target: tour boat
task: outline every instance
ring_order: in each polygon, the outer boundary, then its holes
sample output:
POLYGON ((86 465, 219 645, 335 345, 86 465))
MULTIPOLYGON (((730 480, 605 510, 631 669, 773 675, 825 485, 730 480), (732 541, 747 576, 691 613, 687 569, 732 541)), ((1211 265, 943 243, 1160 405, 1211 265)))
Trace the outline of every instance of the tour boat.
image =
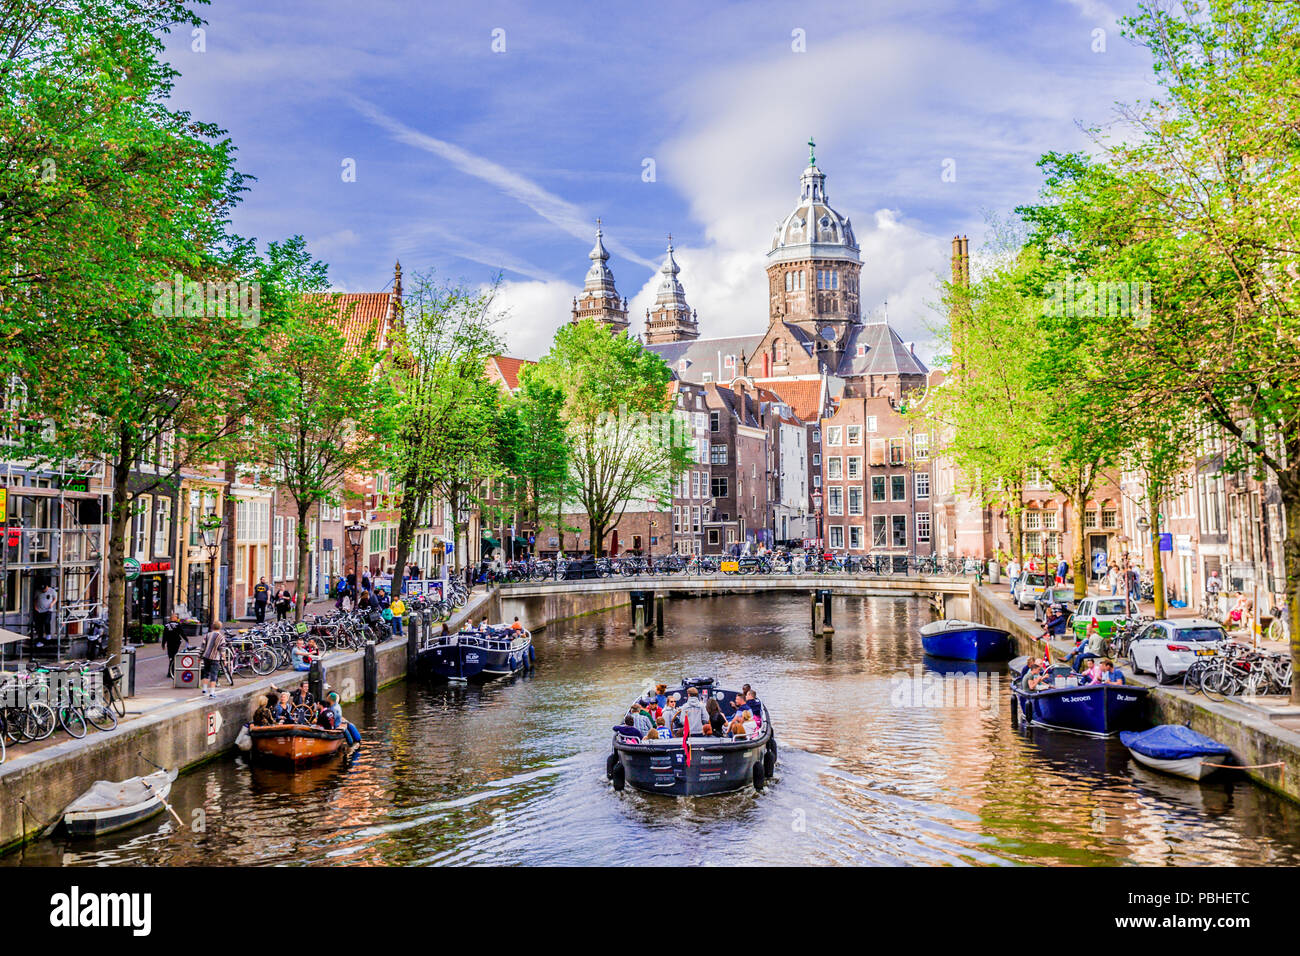
POLYGON ((1031 692, 1024 689, 1020 678, 1028 659, 1021 658, 1011 664, 1013 701, 1027 721, 1040 726, 1096 736, 1112 736, 1122 731, 1141 729, 1148 725, 1147 708, 1147 688, 1128 684, 1081 684, 1067 664, 1054 665, 1051 670, 1055 685, 1049 689, 1031 692))
POLYGON ((62 818, 65 831, 71 837, 92 837, 118 831, 146 820, 162 812, 172 784, 178 774, 177 770, 160 770, 149 775, 133 777, 120 782, 96 781, 89 790, 70 804, 65 810, 62 818))
POLYGON ((251 741, 251 754, 253 758, 298 765, 328 758, 337 754, 346 748, 347 734, 343 728, 326 728, 312 725, 294 724, 275 724, 277 725, 249 726, 248 730, 251 741))
POLYGON ((1229 747, 1184 726, 1166 724, 1141 732, 1125 732, 1120 734, 1120 740, 1137 762, 1160 771, 1193 780, 1200 780, 1221 767, 1231 755, 1229 747))
POLYGON ((423 643, 418 656, 418 663, 422 670, 450 681, 485 681, 505 677, 532 666, 536 658, 530 633, 526 628, 514 629, 506 625, 489 625, 481 628, 432 637, 423 643))
MULTIPOLYGON (((614 727, 613 749, 607 760, 606 773, 617 791, 629 784, 639 791, 677 796, 703 796, 733 791, 751 785, 760 792, 775 769, 777 754, 775 735, 766 706, 760 703, 761 718, 754 736, 741 739, 691 735, 688 742, 679 736, 655 740, 643 740, 625 733, 626 727, 614 727)), ((703 703, 715 698, 728 720, 734 712, 731 703, 740 691, 717 688, 713 677, 683 679, 682 685, 666 694, 678 693, 684 702, 689 688, 696 687, 703 703)))
POLYGON ((969 621, 944 619, 935 621, 921 629, 922 642, 925 653, 937 657, 970 661, 1007 660, 1011 655, 1010 637, 1007 631, 969 621))

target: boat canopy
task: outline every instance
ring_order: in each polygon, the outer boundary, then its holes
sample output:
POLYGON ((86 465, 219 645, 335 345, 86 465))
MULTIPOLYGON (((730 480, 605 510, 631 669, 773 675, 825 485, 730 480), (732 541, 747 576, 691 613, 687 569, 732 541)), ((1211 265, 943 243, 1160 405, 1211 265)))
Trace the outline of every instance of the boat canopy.
POLYGON ((1119 735, 1123 745, 1146 756, 1157 759, 1175 760, 1203 756, 1229 754, 1229 748, 1225 745, 1182 725, 1161 725, 1143 732, 1124 732, 1119 735))

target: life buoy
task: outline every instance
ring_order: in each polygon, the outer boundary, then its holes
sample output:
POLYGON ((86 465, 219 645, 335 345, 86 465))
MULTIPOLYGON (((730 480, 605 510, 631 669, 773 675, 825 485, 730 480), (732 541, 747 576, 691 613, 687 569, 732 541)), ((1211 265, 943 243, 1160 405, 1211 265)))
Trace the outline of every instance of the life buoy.
POLYGON ((754 763, 753 776, 753 785, 756 792, 760 792, 764 789, 766 778, 762 761, 754 763))

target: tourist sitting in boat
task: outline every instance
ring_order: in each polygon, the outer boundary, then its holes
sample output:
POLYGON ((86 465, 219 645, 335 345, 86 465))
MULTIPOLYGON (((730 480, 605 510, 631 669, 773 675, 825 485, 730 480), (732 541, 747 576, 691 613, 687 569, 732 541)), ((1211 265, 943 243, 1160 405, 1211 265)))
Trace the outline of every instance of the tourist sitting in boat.
POLYGON ((350 742, 357 745, 361 744, 361 736, 355 725, 345 719, 342 712, 339 695, 335 692, 331 691, 327 696, 329 703, 329 708, 333 714, 335 726, 343 728, 346 732, 350 742))
POLYGON ((517 615, 513 620, 512 624, 510 625, 510 629, 514 631, 519 631, 523 629, 523 627, 517 615))
POLYGON ((726 723, 725 719, 719 706, 716 699, 710 699, 707 704, 706 708, 709 718, 709 722, 708 729, 713 736, 722 736, 726 723))
POLYGON ((648 741, 651 740, 657 740, 661 738, 656 727, 652 727, 647 733, 644 739, 648 741))
POLYGON ((705 726, 709 723, 708 715, 704 705, 700 698, 699 689, 691 686, 687 691, 687 699, 680 709, 675 719, 675 725, 680 724, 684 727, 689 723, 691 736, 703 735, 705 726))
POLYGON ((258 698, 257 705, 251 720, 253 726, 267 726, 272 725, 278 722, 269 706, 268 696, 264 695, 258 698))
POLYGON ((668 721, 661 715, 656 722, 656 730, 660 739, 671 739, 672 735, 668 721))
POLYGON ((668 701, 666 696, 667 686, 661 683, 656 686, 655 693, 656 702, 661 710, 666 707, 668 701))
POLYGON ((1112 660, 1108 659, 1100 659, 1088 672, 1089 683, 1113 684, 1122 684, 1126 682, 1122 671, 1116 669, 1112 660))
POLYGON ((761 705, 756 696, 756 692, 747 685, 745 691, 746 697, 745 706, 753 715, 756 722, 761 723, 761 705))
POLYGON ((269 706, 275 723, 292 723, 291 714, 290 699, 288 694, 272 690, 268 695, 269 706))
POLYGON ((635 703, 629 715, 631 719, 629 722, 640 731, 642 736, 648 733, 655 725, 653 720, 639 703, 635 703))
POLYGON ((622 724, 614 728, 614 732, 624 737, 639 741, 643 736, 643 731, 636 726, 634 720, 634 716, 631 712, 625 716, 622 724))
POLYGON ((671 731, 675 727, 674 722, 677 712, 677 706, 678 696, 675 694, 666 698, 661 712, 661 716, 664 721, 667 728, 671 731))
POLYGON ((1042 661, 1035 659, 1030 661, 1021 679, 1022 688, 1031 692, 1050 688, 1052 684, 1052 677, 1045 669, 1042 661))
POLYGON ((298 688, 291 693, 290 697, 295 708, 304 707, 309 707, 314 704, 315 700, 309 689, 309 681, 303 680, 298 688))
POLYGON ((313 722, 315 725, 324 729, 335 729, 336 725, 333 711, 320 702, 316 702, 313 706, 315 711, 315 716, 313 722))

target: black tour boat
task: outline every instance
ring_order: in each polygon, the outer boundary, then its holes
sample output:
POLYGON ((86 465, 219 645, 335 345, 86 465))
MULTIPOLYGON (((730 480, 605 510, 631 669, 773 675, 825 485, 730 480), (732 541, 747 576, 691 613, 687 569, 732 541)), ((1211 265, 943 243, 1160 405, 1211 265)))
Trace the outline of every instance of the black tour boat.
MULTIPOLYGON (((732 791, 751 785, 760 792, 774 770, 777 758, 777 746, 767 707, 761 703, 757 731, 745 738, 699 736, 695 727, 688 740, 682 737, 680 728, 673 728, 673 737, 654 740, 643 740, 624 726, 614 728, 613 750, 607 761, 606 772, 616 791, 628 784, 641 791, 678 796, 704 796, 732 791)), ((732 702, 741 692, 717 687, 714 678, 683 679, 681 687, 666 691, 669 696, 675 693, 685 702, 689 688, 696 688, 703 702, 716 698, 725 718, 730 721, 735 712, 732 702)))

